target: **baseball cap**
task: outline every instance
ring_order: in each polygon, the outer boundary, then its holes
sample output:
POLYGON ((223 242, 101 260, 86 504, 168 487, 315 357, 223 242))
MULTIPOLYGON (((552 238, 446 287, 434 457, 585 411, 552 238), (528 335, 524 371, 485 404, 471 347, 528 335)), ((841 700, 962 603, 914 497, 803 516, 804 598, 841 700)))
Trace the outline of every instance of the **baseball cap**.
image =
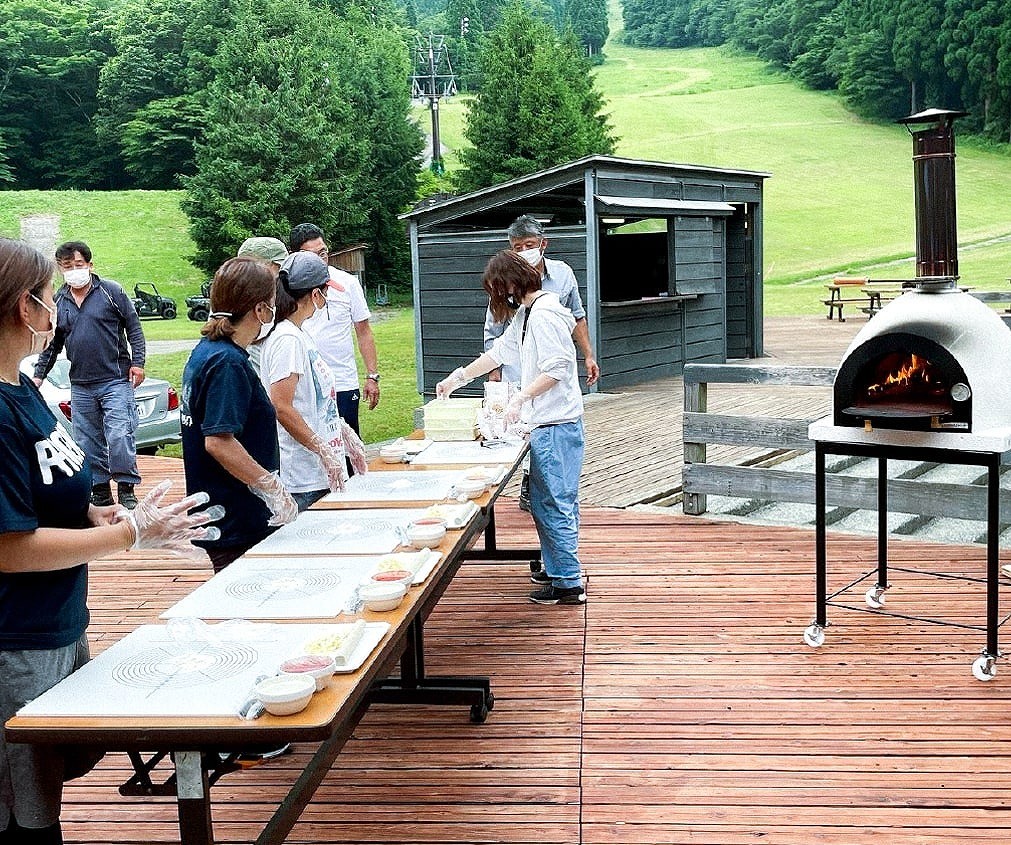
POLYGON ((280 265, 284 262, 288 255, 286 247, 280 240, 272 237, 251 237, 246 239, 238 249, 237 257, 245 256, 259 258, 280 265))
POLYGON ((278 277, 285 289, 292 294, 302 293, 325 285, 329 279, 328 265, 318 256, 313 253, 303 251, 299 251, 291 254, 286 258, 281 266, 278 277))

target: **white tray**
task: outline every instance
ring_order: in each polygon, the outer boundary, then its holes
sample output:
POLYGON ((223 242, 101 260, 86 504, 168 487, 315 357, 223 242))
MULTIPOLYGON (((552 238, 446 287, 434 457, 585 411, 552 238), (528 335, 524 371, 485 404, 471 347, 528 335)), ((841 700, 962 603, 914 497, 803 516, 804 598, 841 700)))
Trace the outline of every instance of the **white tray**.
MULTIPOLYGON (((362 637, 357 646, 351 653, 346 664, 335 669, 335 674, 345 674, 353 672, 360 668, 372 652, 382 640, 391 627, 389 623, 383 622, 366 622, 362 637)), ((320 626, 323 630, 304 641, 303 645, 318 637, 343 628, 349 628, 354 623, 320 626)))

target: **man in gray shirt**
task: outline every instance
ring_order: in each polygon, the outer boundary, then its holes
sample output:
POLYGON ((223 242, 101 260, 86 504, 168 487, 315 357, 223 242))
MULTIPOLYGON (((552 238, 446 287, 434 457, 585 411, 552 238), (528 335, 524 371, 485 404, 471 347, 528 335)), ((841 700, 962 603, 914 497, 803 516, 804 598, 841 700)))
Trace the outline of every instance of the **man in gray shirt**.
MULTIPOLYGON (((579 294, 577 282, 571 267, 563 261, 548 259, 544 256, 548 242, 544 235, 544 229, 540 221, 529 215, 521 215, 506 229, 511 249, 525 259, 541 273, 542 289, 556 294, 562 305, 569 309, 576 321, 572 334, 574 343, 584 357, 586 370, 586 382, 588 386, 595 384, 599 377, 600 371, 590 342, 585 311, 579 294)), ((484 328, 484 350, 488 351, 496 338, 503 334, 509 322, 496 322, 488 309, 486 313, 484 328)), ((489 380, 520 382, 520 374, 506 366, 489 374, 489 380)))
POLYGON ((137 468, 135 436, 138 420, 134 390, 145 378, 146 345, 139 318, 132 301, 118 283, 101 277, 94 272, 90 247, 82 242, 66 242, 56 249, 56 260, 65 282, 56 294, 57 322, 54 340, 39 356, 34 372, 35 384, 40 385, 64 347, 70 364, 72 422, 74 439, 86 452, 92 471, 92 502, 97 505, 112 505, 111 479, 116 481, 118 504, 131 509, 138 505, 134 487, 141 481, 137 468))

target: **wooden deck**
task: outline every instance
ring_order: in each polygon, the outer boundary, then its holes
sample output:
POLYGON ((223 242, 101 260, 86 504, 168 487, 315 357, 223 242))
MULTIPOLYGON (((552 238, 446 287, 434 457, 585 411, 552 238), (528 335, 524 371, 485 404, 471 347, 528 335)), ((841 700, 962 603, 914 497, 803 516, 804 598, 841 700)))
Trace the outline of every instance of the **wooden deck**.
MULTIPOLYGON (((514 843, 610 845, 653 843, 886 843, 894 845, 1004 842, 1011 834, 1011 722, 1011 670, 999 663, 997 679, 987 685, 973 680, 968 667, 983 645, 983 632, 830 608, 826 645, 813 651, 800 638, 813 613, 813 534, 805 529, 742 526, 698 518, 587 507, 583 511, 582 558, 589 575, 589 602, 584 608, 535 606, 525 599, 530 586, 524 564, 466 564, 425 628, 430 670, 490 674, 498 704, 485 725, 470 724, 464 709, 376 706, 367 715, 291 835, 291 843, 514 843)), ((166 799, 121 798, 115 790, 128 771, 125 757, 116 753, 65 792, 64 826, 68 843, 178 842, 174 804, 166 799)), ((149 620, 209 575, 208 570, 129 554, 93 565, 91 587, 96 651, 149 620)), ((225 778, 213 791, 217 838, 222 842, 249 842, 308 755, 297 747, 292 755, 225 778)), ((983 585, 895 572, 888 609, 982 625, 983 585)), ((955 575, 982 572, 983 550, 894 541, 892 566, 925 567, 955 575)), ((840 586, 875 565, 873 540, 830 534, 830 587, 840 586)), ((534 540, 530 520, 507 500, 498 509, 501 544, 527 545, 534 540)), ((178 472, 174 461, 153 458, 142 467, 147 481, 178 472)), ((867 585, 853 588, 855 608, 867 585)))

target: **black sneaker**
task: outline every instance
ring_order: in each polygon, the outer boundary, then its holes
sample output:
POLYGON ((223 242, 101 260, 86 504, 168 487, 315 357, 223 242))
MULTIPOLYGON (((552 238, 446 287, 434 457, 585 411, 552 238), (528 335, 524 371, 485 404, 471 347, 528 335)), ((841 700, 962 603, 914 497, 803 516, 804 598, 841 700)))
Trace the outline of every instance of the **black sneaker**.
POLYGON ((529 473, 524 471, 521 479, 518 505, 520 509, 527 512, 531 511, 530 495, 529 490, 529 473))
MULTIPOLYGON (((138 500, 135 494, 135 487, 132 483, 118 482, 117 489, 118 503, 129 510, 135 509, 138 504, 138 500)), ((110 505, 111 503, 111 495, 110 497, 110 505)))
POLYGON ((93 486, 91 496, 91 502, 96 506, 111 506, 115 504, 112 495, 110 481, 103 484, 97 484, 93 486))
POLYGON ((530 577, 530 581, 535 584, 542 585, 547 585, 552 583, 552 579, 543 568, 536 571, 532 571, 530 577))
POLYGON ((549 584, 542 588, 531 592, 529 597, 532 602, 545 605, 553 605, 560 604, 573 605, 584 604, 586 600, 585 587, 559 588, 549 584))

